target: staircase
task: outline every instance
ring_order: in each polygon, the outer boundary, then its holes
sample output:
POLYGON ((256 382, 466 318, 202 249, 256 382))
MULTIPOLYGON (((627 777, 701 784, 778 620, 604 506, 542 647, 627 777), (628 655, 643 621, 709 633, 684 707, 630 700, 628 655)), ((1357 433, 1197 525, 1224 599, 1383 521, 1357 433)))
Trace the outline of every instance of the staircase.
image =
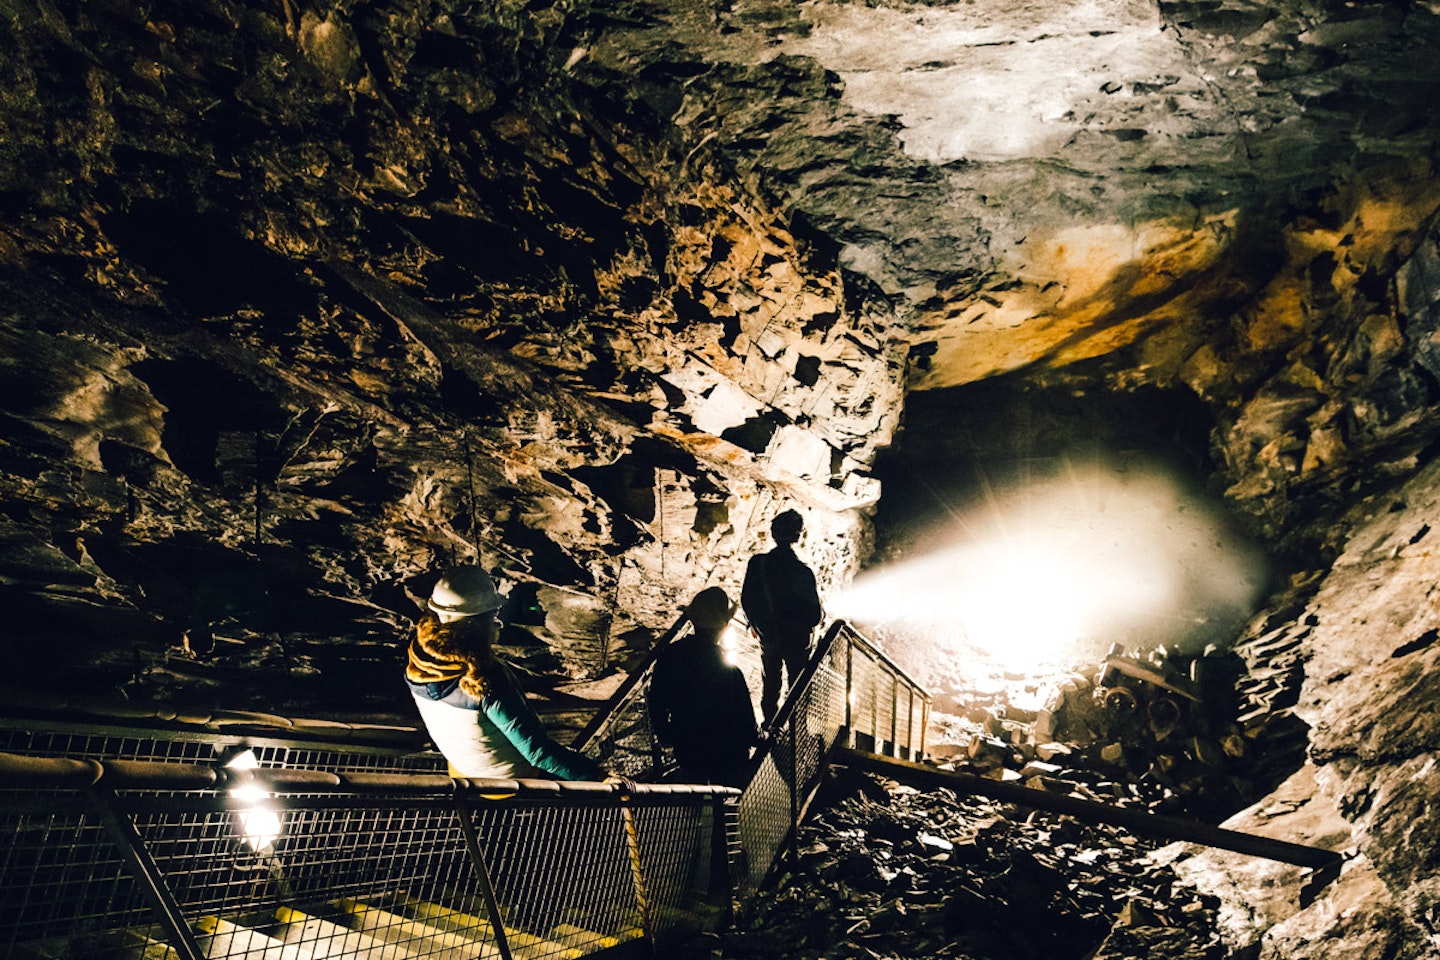
POLYGON ((551 958, 648 956, 725 923, 751 900, 798 826, 823 776, 830 748, 851 745, 904 760, 921 756, 929 697, 849 626, 838 622, 827 633, 754 757, 755 771, 746 789, 666 782, 666 757, 650 733, 643 704, 651 665, 644 663, 574 745, 637 782, 607 783, 451 779, 440 756, 404 743, 399 731, 346 731, 261 715, 136 717, 84 725, 0 719, 0 832, 11 838, 0 850, 0 959, 283 960, 423 958, 551 958))
MULTIPOLYGON (((212 914, 200 917, 191 928, 201 957, 231 960, 409 960, 416 957, 437 960, 489 960, 502 957, 493 925, 481 916, 428 902, 401 897, 367 903, 346 898, 301 909, 285 905, 259 914, 231 919, 212 914)), ((60 938, 17 945, 7 956, 29 960, 62 960, 81 956, 105 960, 181 960, 183 954, 169 943, 166 932, 156 924, 96 935, 60 938)), ((540 934, 509 932, 509 952, 516 960, 569 959, 614 949, 625 941, 637 941, 644 935, 637 927, 611 937, 572 923, 562 923, 540 934)))
POLYGON ((453 779, 443 774, 226 767, 164 761, 63 758, 0 753, 0 828, 11 842, 0 850, 0 956, 11 958, 177 958, 181 960, 303 960, 307 958, 563 958, 643 952, 723 923, 731 908, 729 870, 737 790, 707 786, 453 779))
MULTIPOLYGON (((753 758, 753 771, 739 799, 736 829, 735 901, 742 910, 759 890, 783 850, 792 841, 822 781, 831 749, 847 746, 906 761, 922 758, 931 699, 921 686, 846 621, 834 621, 820 640, 804 672, 797 678, 753 758)), ((670 771, 666 755, 654 736, 646 708, 646 691, 656 655, 685 625, 679 620, 658 643, 650 658, 635 667, 605 709, 575 739, 575 746, 610 767, 642 780, 662 779, 670 771)), ((740 654, 740 665, 754 696, 761 689, 758 648, 740 654)))

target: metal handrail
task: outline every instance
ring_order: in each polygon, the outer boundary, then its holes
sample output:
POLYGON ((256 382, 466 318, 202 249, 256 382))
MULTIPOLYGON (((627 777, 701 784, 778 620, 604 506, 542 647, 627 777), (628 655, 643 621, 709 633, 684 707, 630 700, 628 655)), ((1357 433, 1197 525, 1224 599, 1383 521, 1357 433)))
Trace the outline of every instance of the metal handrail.
POLYGON ((359 795, 392 795, 396 793, 450 797, 458 792, 480 793, 489 798, 520 797, 583 799, 599 802, 631 797, 656 798, 694 795, 713 796, 739 796, 739 789, 709 784, 651 784, 620 781, 562 781, 538 779, 455 778, 446 775, 357 772, 336 773, 325 771, 272 768, 236 769, 220 766, 149 761, 104 760, 38 757, 0 752, 0 782, 12 789, 105 787, 114 790, 195 791, 228 790, 254 786, 274 795, 340 793, 359 795))
POLYGON ((923 686, 911 676, 888 655, 846 621, 836 621, 831 630, 836 631, 843 629, 849 632, 848 642, 854 646, 859 647, 872 655, 885 664, 887 670, 895 675, 908 686, 918 690, 924 690, 923 686))
MULTIPOLYGON (((850 703, 855 691, 865 691, 873 747, 913 757, 924 733, 914 711, 930 699, 898 666, 843 621, 828 627, 756 750, 753 775, 744 790, 710 784, 455 778, 382 748, 383 763, 307 749, 295 757, 277 755, 250 770, 223 766, 219 744, 238 745, 233 737, 214 738, 217 760, 117 759, 108 751, 131 748, 108 740, 64 756, 61 741, 47 742, 33 755, 0 748, 0 821, 13 828, 17 853, 0 868, 0 913, 61 895, 48 893, 74 842, 98 857, 117 850, 130 893, 85 923, 102 931, 134 922, 138 911, 157 919, 183 960, 228 955, 222 910, 276 909, 273 893, 249 893, 259 876, 283 887, 292 868, 309 898, 403 896, 433 888, 443 903, 476 902, 487 943, 504 958, 532 953, 526 937, 544 919, 545 928, 576 898, 550 886, 580 884, 617 936, 658 942, 694 922, 713 923, 746 906, 794 833, 819 785, 830 747, 852 743, 850 703), (265 795, 285 815, 286 833, 273 854, 245 853, 242 859, 265 868, 224 866, 247 849, 236 832, 245 789, 265 795), (334 876, 321 870, 331 863, 352 863, 334 876), (215 866, 213 849, 232 850, 215 866), (442 876, 457 889, 436 890, 442 876), (471 864, 461 875, 456 857, 471 864), (64 837, 58 848, 43 838, 64 837)), ((636 724, 620 733, 638 741, 648 736, 648 722, 635 714, 654 658, 684 627, 683 618, 676 622, 582 735, 583 746, 601 745, 620 709, 636 724)), ((57 926, 25 915, 27 938, 57 926)), ((172 757, 145 745, 141 755, 172 757)))
POLYGON ((860 654, 919 697, 922 709, 918 732, 913 722, 907 723, 905 743, 897 743, 899 696, 892 696, 889 732, 883 750, 921 757, 931 696, 883 652, 868 641, 846 621, 832 622, 803 670, 796 679, 754 757, 751 778, 740 800, 740 830, 753 836, 746 849, 752 868, 743 883, 742 908, 775 866, 781 851, 788 847, 793 853, 798 831, 821 784, 831 750, 852 745, 857 731, 852 729, 851 701, 856 688, 855 654, 860 654), (774 811, 775 803, 764 796, 782 789, 789 819, 781 831, 749 822, 763 810, 774 811), (829 665, 843 655, 844 663, 842 687, 819 681, 829 665), (802 743, 802 731, 805 738, 823 738, 814 750, 805 750, 812 744, 802 743))
POLYGON ((802 671, 789 688, 785 698, 768 728, 762 735, 759 748, 754 758, 754 766, 758 767, 776 732, 789 726, 803 695, 810 686, 814 677, 847 627, 846 621, 834 621, 819 641, 802 671))
MULTIPOLYGON (((822 635, 800 675, 791 683, 785 699, 769 726, 769 732, 781 729, 789 720, 800 697, 833 646, 843 634, 850 645, 860 648, 907 687, 922 694, 923 702, 928 705, 930 697, 921 684, 845 620, 834 620, 822 635)), ((627 706, 642 693, 641 686, 648 677, 659 656, 683 629, 687 621, 682 614, 634 667, 601 710, 597 712, 570 744, 581 753, 592 749, 627 706)), ((763 732, 758 745, 763 749, 770 737, 763 732)), ((758 748, 754 762, 761 760, 758 748)))
POLYGON ((573 749, 583 752, 608 729, 626 703, 634 697, 639 686, 647 678, 659 656, 677 637, 688 621, 683 612, 672 624, 640 661, 636 663, 602 709, 597 712, 575 737, 570 744, 573 749))
MULTIPOLYGON (((923 756, 931 697, 918 682, 846 621, 838 620, 829 624, 800 674, 794 678, 777 714, 758 739, 746 785, 739 802, 739 840, 746 866, 737 899, 743 908, 788 841, 791 845, 819 784, 825 755, 834 746, 853 746, 857 738, 869 737, 875 749, 909 759, 923 756), (851 706, 855 690, 866 689, 875 697, 877 672, 888 691, 889 717, 868 713, 877 727, 883 719, 885 729, 854 730, 851 706), (907 714, 901 731, 901 711, 907 714), (825 741, 817 750, 817 735, 825 741)), ((572 745, 597 759, 623 745, 632 757, 650 757, 651 769, 633 774, 642 780, 660 777, 660 749, 643 718, 645 683, 660 652, 678 635, 685 622, 681 617, 639 664, 572 745), (616 730, 625 717, 635 719, 634 725, 616 730)))
MULTIPOLYGON (((397 899, 441 881, 480 892, 482 936, 501 958, 535 954, 532 935, 512 926, 512 907, 538 911, 548 929, 575 903, 547 886, 556 870, 572 885, 595 883, 599 872, 628 879, 630 908, 610 883, 604 896, 637 912, 641 925, 629 934, 655 943, 678 933, 677 923, 714 922, 732 910, 733 883, 728 842, 733 833, 739 790, 704 784, 640 784, 627 781, 569 782, 537 779, 452 778, 443 774, 260 768, 234 769, 220 764, 40 756, 0 752, 0 820, 15 830, 16 853, 0 862, 0 911, 16 922, 0 924, 0 955, 13 948, 24 909, 26 936, 70 936, 69 924, 28 919, 37 910, 52 917, 54 902, 73 886, 76 897, 91 899, 85 874, 76 874, 59 889, 52 862, 115 855, 138 901, 127 908, 122 897, 101 916, 87 915, 92 934, 134 928, 136 909, 145 909, 181 960, 252 954, 250 947, 231 947, 215 939, 242 935, 219 932, 229 920, 198 923, 239 891, 243 901, 252 882, 246 872, 237 886, 213 865, 221 837, 231 850, 246 850, 244 819, 258 801, 286 816, 286 839, 277 852, 245 855, 266 864, 265 874, 286 891, 285 870, 300 870, 310 898, 295 905, 348 896, 361 880, 345 868, 328 878, 315 878, 315 864, 353 852, 371 875, 386 876, 395 864, 403 880, 363 880, 366 897, 393 894, 397 899), (531 858, 548 861, 534 897, 520 902, 531 858), (381 836, 356 833, 355 819, 408 826, 381 836), (502 907, 493 876, 520 883, 502 907), (676 920, 675 911, 701 910, 700 920, 676 920), (459 853, 470 865, 468 874, 459 874, 453 859, 459 853)), ((591 934, 587 945, 564 947, 563 957, 604 948, 605 935, 591 934)), ((120 883, 112 873, 97 883, 120 883)))

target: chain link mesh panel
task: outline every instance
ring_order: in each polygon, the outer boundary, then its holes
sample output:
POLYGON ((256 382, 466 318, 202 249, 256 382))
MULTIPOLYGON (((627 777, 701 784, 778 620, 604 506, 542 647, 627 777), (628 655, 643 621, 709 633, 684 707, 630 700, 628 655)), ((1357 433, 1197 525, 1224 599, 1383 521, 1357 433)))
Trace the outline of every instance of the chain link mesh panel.
MULTIPOLYGON (((918 758, 923 744, 927 695, 847 624, 836 623, 822 645, 808 686, 787 694, 795 702, 788 721, 773 730, 757 756, 755 771, 739 802, 735 873, 742 903, 757 890, 818 783, 827 751, 844 735, 858 747, 911 759, 918 758)), ((648 673, 611 705, 583 752, 636 780, 661 780, 673 774, 673 762, 655 743, 646 708, 648 673)), ((753 701, 758 705, 762 671, 758 643, 746 630, 731 645, 730 657, 745 673, 753 701)))
POLYGON ((0 956, 11 956, 16 943, 50 944, 47 952, 72 951, 75 956, 102 956, 117 927, 146 925, 152 922, 148 906, 101 821, 80 797, 35 797, 0 809, 0 829, 10 842, 0 848, 0 956))
POLYGON ((673 766, 655 738, 648 711, 649 673, 634 688, 630 697, 616 707, 602 735, 591 740, 581 751, 611 772, 637 780, 655 781, 663 778, 673 766))
POLYGON ((377 750, 372 747, 292 741, 277 737, 240 737, 202 731, 78 730, 37 726, 22 728, 11 726, 0 727, 0 751, 35 756, 200 763, 211 763, 238 749, 251 749, 261 767, 352 772, 445 773, 447 768, 443 756, 435 752, 377 750))
MULTIPOLYGON (((197 791, 191 794, 124 794, 117 802, 201 954, 209 960, 276 960, 329 957, 464 958, 499 956, 502 931, 517 958, 579 957, 633 939, 713 926, 715 902, 728 902, 728 888, 718 892, 710 873, 716 833, 725 834, 723 806, 703 793, 666 795, 620 806, 612 796, 583 803, 567 797, 498 800, 365 796, 232 797, 197 791), (486 871, 477 869, 461 816, 469 816, 486 871), (490 878, 504 927, 497 931, 484 886, 490 878)), ((0 822, 15 838, 0 860, 0 957, 173 956, 184 944, 160 926, 113 836, 80 795, 61 793, 45 798, 0 797, 0 822)))
POLYGON ((839 736, 845 722, 845 644, 833 644, 817 664, 809 684, 793 695, 794 708, 787 721, 775 728, 755 774, 743 792, 739 804, 739 834, 745 862, 740 878, 742 903, 756 892, 823 774, 826 752, 839 736))
MULTIPOLYGON (((791 692, 785 722, 770 734, 751 782, 737 801, 698 793, 670 798, 653 793, 624 804, 529 796, 495 799, 365 795, 236 796, 214 791, 132 793, 123 798, 164 895, 174 899, 187 933, 207 960, 288 958, 499 957, 503 937, 518 958, 576 957, 627 941, 705 928, 735 900, 743 904, 759 889, 823 775, 826 752, 846 733, 861 747, 918 757, 928 702, 924 693, 843 623, 827 637, 807 685, 791 692), (462 816, 469 816, 486 871, 477 870, 462 816), (496 929, 486 886, 488 876, 504 925, 496 929)), ((84 794, 71 790, 42 795, 0 785, 0 827, 14 838, 0 854, 0 957, 171 957, 177 944, 156 924, 148 889, 84 794)), ((6 744, 30 755, 215 763, 225 749, 252 745, 261 766, 372 772, 441 773, 444 759, 433 755, 228 737, 62 731, 32 733, 0 730, 6 744)), ((636 779, 659 779, 642 682, 607 720, 607 734, 586 749, 636 779)), ((758 694, 759 650, 740 650, 740 661, 758 694)))

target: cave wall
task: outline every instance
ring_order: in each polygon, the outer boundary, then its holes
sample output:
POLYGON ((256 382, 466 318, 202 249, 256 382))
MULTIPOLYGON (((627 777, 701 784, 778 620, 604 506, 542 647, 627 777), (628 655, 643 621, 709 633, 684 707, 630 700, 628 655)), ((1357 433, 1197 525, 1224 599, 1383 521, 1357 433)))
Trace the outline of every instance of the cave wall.
MULTIPOLYGON (((884 78, 793 5, 353 3, 3 2, 9 46, 0 59, 0 563, 0 663, 38 699, 113 695, 413 721, 397 690, 396 645, 440 564, 477 557, 513 592, 506 646, 538 688, 599 698, 702 584, 733 585, 775 511, 796 504, 811 522, 807 553, 828 588, 844 583, 867 556, 875 456, 897 435, 906 390, 955 390, 956 417, 971 415, 966 385, 1000 375, 1076 395, 1155 388, 1189 391, 1213 418, 1204 460, 1217 490, 1292 567, 1285 602, 1260 613, 1253 630, 1297 638, 1303 683, 1293 707, 1313 728, 1314 789, 1345 822, 1328 842, 1354 845, 1347 883, 1293 916, 1294 930, 1376 943, 1396 956, 1422 956, 1435 937, 1433 779, 1434 630, 1428 548, 1435 492, 1437 268, 1433 5, 1112 4, 1156 58, 1098 72, 1033 156, 917 154, 920 112, 879 110, 884 78)), ((826 16, 959 17, 942 4, 837 5, 826 16)), ((893 58, 901 73, 945 75, 970 63, 893 58)), ((1015 46, 1051 55, 1053 35, 1030 24, 1015 46)), ((1297 956, 1306 937, 1276 929, 1268 955, 1297 956)), ((1081 18, 1075 38, 1114 37, 1081 18)))
POLYGON ((850 291, 828 243, 793 232, 782 212, 728 183, 726 171, 690 158, 646 105, 566 80, 567 22, 556 9, 458 4, 342 5, 320 12, 287 4, 121 4, 6 4, 12 50, 3 60, 3 324, 3 513, 6 668, 23 669, 38 636, 76 667, 57 687, 141 696, 193 696, 305 703, 318 710, 386 712, 393 704, 394 646, 439 565, 473 557, 497 572, 526 607, 510 611, 512 653, 537 674, 581 693, 641 651, 703 584, 736 585, 742 560, 766 544, 769 516, 792 505, 810 517, 813 561, 826 584, 853 573, 877 489, 866 468, 894 430, 904 370, 904 338, 891 307, 850 291))

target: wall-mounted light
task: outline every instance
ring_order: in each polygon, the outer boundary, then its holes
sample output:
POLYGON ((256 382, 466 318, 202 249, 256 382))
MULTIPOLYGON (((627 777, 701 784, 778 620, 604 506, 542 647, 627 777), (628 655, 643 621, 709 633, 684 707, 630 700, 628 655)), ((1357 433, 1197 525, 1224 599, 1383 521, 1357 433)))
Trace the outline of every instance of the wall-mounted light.
MULTIPOLYGON (((282 833, 282 824, 279 814, 268 802, 271 795, 254 784, 245 784, 229 790, 230 796, 240 802, 236 811, 237 831, 242 839, 256 852, 262 852, 273 846, 282 833)), ((253 750, 245 748, 223 763, 226 768, 239 771, 252 770, 259 767, 259 762, 253 750)))

